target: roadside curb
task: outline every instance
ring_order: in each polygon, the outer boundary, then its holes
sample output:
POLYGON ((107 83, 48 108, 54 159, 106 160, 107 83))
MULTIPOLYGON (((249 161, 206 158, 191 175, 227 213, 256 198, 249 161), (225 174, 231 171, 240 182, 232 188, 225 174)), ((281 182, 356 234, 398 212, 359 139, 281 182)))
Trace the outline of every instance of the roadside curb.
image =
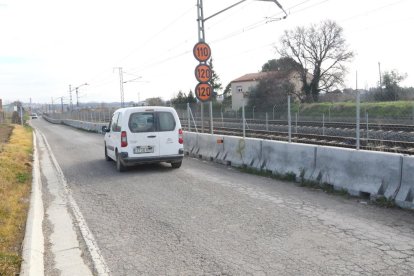
POLYGON ((38 148, 37 147, 36 132, 33 130, 33 155, 34 157, 32 175, 32 185, 29 210, 26 225, 25 237, 23 243, 21 271, 19 275, 37 275, 41 276, 44 275, 44 238, 42 229, 42 225, 44 216, 44 212, 42 198, 42 185, 40 173, 39 156, 38 148))

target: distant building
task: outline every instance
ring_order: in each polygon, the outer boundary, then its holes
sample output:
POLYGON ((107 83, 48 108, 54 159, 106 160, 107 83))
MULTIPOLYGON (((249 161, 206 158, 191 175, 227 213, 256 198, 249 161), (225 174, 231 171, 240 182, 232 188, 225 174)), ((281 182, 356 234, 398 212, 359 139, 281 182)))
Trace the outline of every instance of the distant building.
POLYGON ((291 82, 294 86, 295 91, 297 92, 301 91, 302 87, 302 83, 300 79, 300 74, 296 71, 271 71, 267 72, 252 73, 247 74, 236 79, 231 82, 232 100, 232 110, 238 110, 242 107, 243 103, 243 96, 246 106, 248 99, 248 95, 258 84, 260 80, 267 78, 273 78, 281 81, 281 83, 287 81, 291 82))

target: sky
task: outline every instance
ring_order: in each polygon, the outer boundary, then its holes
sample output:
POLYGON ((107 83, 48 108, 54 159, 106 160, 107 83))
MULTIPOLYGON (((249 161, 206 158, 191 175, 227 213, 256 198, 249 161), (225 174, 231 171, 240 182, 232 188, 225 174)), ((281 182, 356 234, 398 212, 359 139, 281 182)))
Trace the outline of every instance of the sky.
MULTIPOLYGON (((180 90, 186 93, 194 89, 197 83, 194 74, 194 69, 198 63, 192 53, 193 46, 198 42, 196 0, 172 1, 168 0, 148 1, 124 0, 74 0, 68 1, 46 0, 0 0, 0 97, 6 103, 17 100, 36 103, 50 103, 62 97, 65 103, 69 103, 69 84, 73 88, 79 86, 79 102, 120 102, 120 81, 118 68, 122 66, 125 102, 142 100, 153 97, 160 97, 167 100, 175 96, 180 90)), ((356 88, 356 72, 358 72, 358 88, 367 88, 377 86, 379 77, 379 62, 382 72, 395 70, 408 76, 401 85, 414 87, 414 71, 413 62, 414 41, 412 29, 414 25, 414 0, 278 0, 289 15, 285 20, 278 20, 283 14, 274 2, 248 0, 243 3, 205 22, 206 42, 211 46, 215 69, 224 87, 233 80, 245 74, 258 72, 266 61, 279 57, 275 49, 284 31, 320 22, 327 19, 336 21, 344 30, 344 36, 349 47, 357 55, 348 65, 349 72, 345 81, 346 87, 356 88)), ((205 18, 237 2, 237 0, 203 0, 205 18)), ((73 93, 73 104, 77 100, 73 93)))

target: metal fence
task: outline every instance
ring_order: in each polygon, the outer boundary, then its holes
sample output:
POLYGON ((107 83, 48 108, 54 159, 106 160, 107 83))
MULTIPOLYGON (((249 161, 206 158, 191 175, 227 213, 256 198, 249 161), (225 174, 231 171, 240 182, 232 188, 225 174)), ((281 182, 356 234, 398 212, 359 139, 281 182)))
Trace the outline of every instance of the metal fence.
MULTIPOLYGON (((238 110, 232 110, 217 102, 206 103, 178 104, 174 106, 178 113, 184 130, 195 132, 234 135, 286 141, 362 149, 377 150, 414 154, 414 99, 403 99, 398 101, 378 102, 372 101, 369 94, 358 92, 353 93, 346 101, 334 101, 310 104, 303 104, 291 96, 280 99, 275 104, 267 103, 267 108, 262 108, 247 104, 238 110)), ((60 119, 68 119, 100 123, 109 122, 116 108, 90 108, 63 113, 51 113, 50 116, 60 119)))
POLYGON ((283 101, 279 100, 277 104, 270 105, 266 108, 260 108, 250 105, 235 111, 227 110, 218 104, 201 103, 175 106, 183 125, 186 130, 208 133, 237 135, 245 137, 256 137, 286 141, 317 144, 362 149, 376 150, 414 154, 414 100, 406 100, 383 102, 370 101, 368 95, 359 91, 354 93, 354 100, 308 104, 304 104, 289 96, 283 101), (204 105, 203 112, 200 105, 204 105))

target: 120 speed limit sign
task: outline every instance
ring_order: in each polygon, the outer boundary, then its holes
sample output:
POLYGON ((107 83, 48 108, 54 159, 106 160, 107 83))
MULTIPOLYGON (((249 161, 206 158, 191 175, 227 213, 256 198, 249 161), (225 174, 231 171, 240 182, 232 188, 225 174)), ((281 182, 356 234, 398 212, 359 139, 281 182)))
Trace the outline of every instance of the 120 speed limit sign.
POLYGON ((199 81, 201 83, 206 83, 210 81, 212 77, 212 74, 211 67, 205 64, 199 64, 195 69, 195 74, 197 81, 199 81))
POLYGON ((195 92, 197 99, 198 99, 203 102, 208 101, 210 100, 213 93, 213 90, 211 85, 207 83, 199 83, 196 87, 195 92))

